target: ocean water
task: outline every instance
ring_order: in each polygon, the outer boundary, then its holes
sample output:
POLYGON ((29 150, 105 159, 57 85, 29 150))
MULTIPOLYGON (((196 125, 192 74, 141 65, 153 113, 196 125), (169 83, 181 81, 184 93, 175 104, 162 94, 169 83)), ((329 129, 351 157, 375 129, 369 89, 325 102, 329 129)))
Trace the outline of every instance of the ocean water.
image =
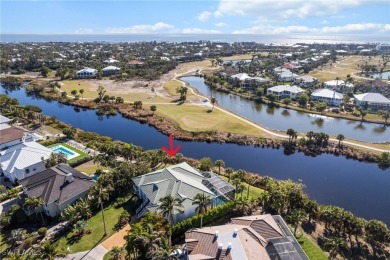
POLYGON ((341 35, 300 35, 296 34, 274 35, 263 35, 249 34, 245 35, 241 34, 166 34, 162 35, 156 34, 151 35, 117 34, 0 34, 0 41, 3 42, 140 42, 144 41, 171 42, 180 42, 206 40, 216 42, 257 42, 266 44, 273 43, 285 44, 306 43, 324 43, 328 44, 337 43, 355 43, 359 44, 366 43, 390 43, 390 36, 385 34, 377 35, 370 34, 368 35, 347 34, 341 35))

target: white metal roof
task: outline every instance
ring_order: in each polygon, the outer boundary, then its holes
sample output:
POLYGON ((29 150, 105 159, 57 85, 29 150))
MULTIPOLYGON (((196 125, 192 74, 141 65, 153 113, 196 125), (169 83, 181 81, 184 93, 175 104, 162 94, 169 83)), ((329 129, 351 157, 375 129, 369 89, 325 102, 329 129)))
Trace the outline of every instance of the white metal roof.
POLYGON ((120 70, 120 68, 115 66, 108 66, 104 68, 103 67, 102 71, 115 70, 120 70))
POLYGON ((30 166, 40 162, 44 159, 48 159, 52 152, 52 150, 37 143, 33 141, 29 141, 31 142, 26 142, 16 145, 10 147, 0 152, 1 157, 0 157, 2 168, 7 171, 11 172, 15 169, 23 169, 30 166))
POLYGON ((301 93, 305 91, 301 88, 297 86, 293 85, 294 86, 284 85, 279 85, 272 87, 268 89, 268 90, 275 92, 282 92, 287 91, 293 93, 301 93))
POLYGON ((316 89, 311 95, 311 96, 318 97, 330 98, 341 99, 343 98, 343 94, 337 92, 329 89, 316 89))
POLYGON ((390 104, 390 100, 381 94, 377 93, 362 93, 364 94, 360 94, 354 95, 354 98, 359 101, 371 102, 382 103, 386 103, 390 104))
POLYGON ((84 69, 78 71, 77 73, 81 73, 86 72, 93 73, 97 72, 97 70, 92 68, 84 67, 86 68, 82 68, 84 69))

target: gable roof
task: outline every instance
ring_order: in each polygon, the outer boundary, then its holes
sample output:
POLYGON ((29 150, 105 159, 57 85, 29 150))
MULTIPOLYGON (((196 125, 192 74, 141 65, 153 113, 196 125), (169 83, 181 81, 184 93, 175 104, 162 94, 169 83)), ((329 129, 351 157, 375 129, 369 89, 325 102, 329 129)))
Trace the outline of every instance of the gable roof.
POLYGON ((273 218, 271 214, 266 214, 264 215, 258 215, 245 217, 233 218, 231 219, 233 224, 235 224, 249 226, 255 230, 258 234, 260 234, 266 239, 274 238, 283 237, 283 233, 273 218))
POLYGON ((301 88, 297 86, 293 85, 294 86, 282 85, 278 85, 267 89, 274 92, 282 92, 287 91, 293 93, 300 93, 305 91, 301 88))
POLYGON ((76 196, 81 193, 87 191, 91 187, 95 185, 95 182, 89 177, 85 175, 66 164, 60 164, 19 181, 20 185, 22 185, 27 192, 29 197, 42 198, 46 204, 54 203, 60 204, 76 196), (73 181, 69 183, 65 181, 67 173, 72 173, 73 177, 73 181))
POLYGON ((246 73, 240 73, 230 76, 231 78, 236 79, 240 81, 243 81, 247 79, 251 79, 253 77, 251 77, 246 73))
POLYGON ((333 98, 337 99, 341 99, 343 98, 343 94, 337 92, 329 89, 318 89, 313 92, 312 92, 311 96, 316 97, 333 98))
POLYGON ((12 120, 2 115, 0 115, 0 124, 8 123, 12 121, 12 120))
POLYGON ((95 69, 86 67, 82 69, 76 72, 78 73, 82 73, 86 72, 91 73, 95 73, 98 71, 95 69))
POLYGON ((384 103, 390 104, 390 100, 381 94, 377 93, 365 93, 361 94, 353 95, 355 96, 353 97, 359 101, 367 102, 384 103))
POLYGON ((167 195, 171 195, 176 198, 185 199, 183 203, 184 209, 191 207, 193 199, 197 193, 204 193, 210 195, 211 197, 215 197, 214 193, 203 184, 204 176, 199 172, 184 162, 176 165, 137 177, 132 179, 136 186, 138 186, 149 200, 151 204, 149 207, 153 208, 153 206, 158 205, 160 198, 166 197, 167 195))
POLYGON ((0 144, 8 143, 8 142, 21 139, 23 138, 24 134, 25 131, 19 128, 12 126, 8 128, 4 128, 0 130, 0 144))
POLYGON ((115 66, 108 66, 102 69, 102 71, 119 70, 120 70, 120 68, 115 66))
POLYGON ((24 142, 7 148, 0 152, 1 158, 1 165, 2 169, 7 171, 11 173, 15 169, 23 169, 32 165, 42 162, 42 158, 48 159, 52 152, 52 150, 37 143, 33 141, 27 141, 29 142, 24 142))

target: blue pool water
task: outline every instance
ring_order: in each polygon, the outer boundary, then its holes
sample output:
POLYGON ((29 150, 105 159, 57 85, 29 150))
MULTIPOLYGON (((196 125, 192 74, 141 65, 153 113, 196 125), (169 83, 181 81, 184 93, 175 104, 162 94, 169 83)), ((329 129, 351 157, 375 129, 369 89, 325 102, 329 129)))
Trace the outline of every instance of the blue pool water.
POLYGON ((52 147, 52 151, 55 153, 63 153, 68 160, 78 156, 78 154, 70 150, 63 146, 59 145, 58 146, 52 147))

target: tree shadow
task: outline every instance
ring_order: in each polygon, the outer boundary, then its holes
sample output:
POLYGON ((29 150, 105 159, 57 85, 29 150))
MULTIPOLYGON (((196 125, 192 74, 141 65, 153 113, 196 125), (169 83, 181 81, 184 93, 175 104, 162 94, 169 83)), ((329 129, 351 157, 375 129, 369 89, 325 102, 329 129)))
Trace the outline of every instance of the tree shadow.
POLYGON ((97 241, 93 247, 84 255, 79 259, 84 259, 94 248, 100 244, 100 242, 103 242, 101 241, 105 238, 104 234, 99 240, 99 241, 97 241))
POLYGON ((308 223, 310 222, 305 222, 301 224, 302 229, 306 232, 304 233, 313 234, 311 233, 315 232, 317 224, 314 222, 308 223))

